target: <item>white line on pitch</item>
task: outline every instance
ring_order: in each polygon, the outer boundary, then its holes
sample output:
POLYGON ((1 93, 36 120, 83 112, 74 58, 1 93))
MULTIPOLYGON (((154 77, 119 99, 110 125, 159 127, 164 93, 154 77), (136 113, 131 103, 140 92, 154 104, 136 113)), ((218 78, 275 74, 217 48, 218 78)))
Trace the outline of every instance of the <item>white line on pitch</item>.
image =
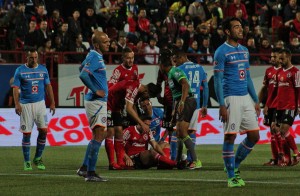
MULTIPOLYGON (((131 176, 125 177, 114 177, 102 176, 109 179, 118 179, 145 180, 157 180, 174 181, 178 181, 201 182, 227 182, 227 180, 207 179, 191 179, 171 178, 152 178, 146 177, 148 178, 142 177, 129 177, 131 176)), ((44 177, 42 176, 49 177, 64 177, 79 178, 79 176, 75 175, 67 175, 47 174, 20 174, 4 173, 0 173, 0 176, 39 176, 44 177)), ((259 184, 271 184, 290 185, 300 185, 300 183, 281 182, 275 181, 245 181, 246 183, 259 184)))

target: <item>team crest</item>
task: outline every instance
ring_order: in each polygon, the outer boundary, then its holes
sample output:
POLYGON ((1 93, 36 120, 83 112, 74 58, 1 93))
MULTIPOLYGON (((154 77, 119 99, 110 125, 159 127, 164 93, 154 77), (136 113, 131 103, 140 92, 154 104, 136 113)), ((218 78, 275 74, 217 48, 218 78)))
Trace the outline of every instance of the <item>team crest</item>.
POLYGON ((284 81, 284 78, 282 77, 280 77, 280 81, 284 81))
POLYGON ((43 74, 41 72, 40 75, 41 79, 43 76, 43 74))
POLYGON ((143 137, 144 140, 148 140, 148 135, 146 134, 144 134, 143 137))
POLYGON ((244 56, 247 60, 248 56, 248 53, 244 53, 244 56))
POLYGON ((24 125, 22 125, 21 128, 21 130, 24 130, 22 131, 26 130, 26 126, 24 125))
POLYGON ((101 119, 102 123, 106 123, 107 122, 107 118, 105 117, 104 117, 101 119))
POLYGON ((239 70, 239 72, 240 80, 244 80, 245 78, 245 70, 239 70))
POLYGON ((233 122, 231 125, 231 130, 235 130, 235 124, 233 122))
POLYGON ((287 75, 287 78, 290 78, 291 77, 291 73, 290 71, 287 75))
POLYGON ((213 63, 214 66, 217 66, 218 64, 217 60, 216 62, 215 60, 213 63))

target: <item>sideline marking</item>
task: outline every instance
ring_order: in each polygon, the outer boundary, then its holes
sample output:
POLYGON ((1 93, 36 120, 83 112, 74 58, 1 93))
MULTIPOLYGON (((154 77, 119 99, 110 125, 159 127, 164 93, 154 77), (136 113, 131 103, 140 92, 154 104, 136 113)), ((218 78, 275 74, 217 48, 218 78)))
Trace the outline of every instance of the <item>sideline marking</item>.
MULTIPOLYGON (((227 182, 227 180, 207 179, 190 179, 170 178, 159 178, 131 177, 112 177, 102 176, 108 179, 115 179, 142 180, 153 180, 176 181, 180 181, 187 182, 185 181, 194 182, 227 182)), ((0 173, 0 176, 34 176, 42 177, 40 176, 51 177, 60 177, 79 178, 83 178, 76 175, 67 175, 47 174, 20 174, 4 173, 0 173)), ((246 183, 257 184, 266 184, 285 185, 299 185, 300 187, 300 182, 298 183, 281 182, 263 181, 245 181, 246 183)))

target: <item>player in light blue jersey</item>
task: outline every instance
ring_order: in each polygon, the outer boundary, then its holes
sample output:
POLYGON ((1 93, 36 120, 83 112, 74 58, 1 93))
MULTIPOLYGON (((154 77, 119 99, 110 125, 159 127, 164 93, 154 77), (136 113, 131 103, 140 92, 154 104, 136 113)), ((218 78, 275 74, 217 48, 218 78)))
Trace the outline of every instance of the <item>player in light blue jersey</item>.
POLYGON ((85 103, 84 103, 86 112, 93 135, 91 140, 88 145, 85 156, 82 166, 78 169, 77 174, 81 176, 85 177, 85 181, 90 182, 103 182, 108 180, 99 176, 95 173, 96 163, 98 159, 98 155, 99 151, 102 141, 106 138, 107 112, 107 103, 108 89, 106 73, 106 67, 104 63, 103 56, 103 52, 107 52, 109 50, 110 40, 106 34, 102 32, 95 31, 92 37, 92 41, 94 49, 89 52, 82 64, 80 68, 81 71, 79 76, 83 83, 89 88, 89 92, 85 95, 85 103))
POLYGON ((16 113, 20 116, 20 130, 23 134, 22 145, 23 154, 24 158, 24 171, 32 170, 30 159, 30 144, 31 134, 34 124, 35 123, 39 132, 37 140, 37 144, 35 156, 32 162, 41 170, 45 170, 45 166, 42 160, 42 154, 44 150, 46 141, 47 131, 47 122, 46 107, 44 99, 45 93, 46 92, 49 98, 50 102, 50 113, 51 111, 53 116, 55 112, 55 104, 53 92, 52 87, 50 83, 49 76, 48 72, 45 66, 38 64, 38 55, 37 51, 29 51, 27 54, 27 63, 17 68, 15 72, 13 86, 13 93, 15 104, 15 109, 16 113))
MULTIPOLYGON (((174 51, 174 60, 176 64, 176 65, 179 69, 183 70, 186 75, 194 96, 197 102, 197 108, 194 112, 193 116, 190 123, 189 131, 189 135, 193 142, 195 148, 196 139, 196 135, 198 120, 198 116, 200 115, 203 117, 205 117, 207 113, 207 106, 209 94, 209 92, 206 73, 204 69, 201 65, 194 63, 188 60, 186 53, 183 51, 174 51), (202 107, 200 103, 201 92, 200 88, 202 88, 203 92, 203 100, 202 107)), ((189 150, 187 153, 188 158, 187 159, 190 163, 191 161, 191 156, 189 150)))
POLYGON ((240 19, 234 18, 227 18, 222 22, 223 30, 227 37, 227 41, 216 50, 214 57, 214 80, 215 90, 220 107, 219 111, 220 119, 223 123, 224 133, 223 154, 223 158, 228 177, 228 187, 236 187, 245 186, 245 182, 241 179, 239 169, 240 164, 248 155, 259 140, 259 134, 258 117, 260 113, 259 101, 254 88, 249 69, 249 54, 248 49, 238 43, 238 40, 243 39, 243 30, 240 19), (235 155, 234 152, 234 143, 237 133, 244 134, 246 132, 247 136, 238 147, 235 155))

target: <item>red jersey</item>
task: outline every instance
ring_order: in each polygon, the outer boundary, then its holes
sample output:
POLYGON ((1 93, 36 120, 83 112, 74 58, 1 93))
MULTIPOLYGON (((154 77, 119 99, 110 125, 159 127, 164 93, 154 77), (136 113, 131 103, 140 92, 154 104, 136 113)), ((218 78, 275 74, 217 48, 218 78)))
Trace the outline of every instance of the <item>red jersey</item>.
POLYGON ((299 98, 297 97, 298 91, 297 93, 299 86, 300 88, 300 73, 298 69, 293 66, 286 70, 282 68, 279 69, 277 73, 277 83, 278 87, 277 98, 277 110, 295 110, 298 106, 299 98))
POLYGON ((168 77, 167 75, 163 73, 159 70, 157 79, 157 83, 160 87, 162 84, 162 82, 165 82, 164 95, 164 103, 163 105, 165 106, 170 105, 168 106, 172 106, 173 102, 172 92, 171 92, 168 82, 168 77))
POLYGON ((153 136, 151 131, 147 133, 141 133, 137 130, 137 126, 129 126, 129 127, 123 130, 123 139, 125 143, 125 151, 128 156, 130 156, 138 154, 143 151, 147 150, 148 145, 149 141, 155 140, 153 136))
POLYGON ((266 69, 264 78, 263 83, 267 88, 268 95, 266 103, 266 106, 268 106, 268 108, 277 108, 277 100, 276 102, 277 93, 276 78, 277 72, 280 68, 281 67, 277 68, 273 66, 266 69))
POLYGON ((138 68, 136 64, 132 64, 134 65, 132 67, 128 69, 122 64, 119 65, 119 66, 114 69, 111 77, 108 82, 108 86, 109 88, 114 85, 118 82, 122 81, 123 80, 138 80, 138 68))
POLYGON ((121 111, 124 107, 125 103, 125 100, 130 101, 128 102, 134 103, 137 97, 138 92, 140 85, 139 81, 137 80, 124 80, 120 82, 119 82, 114 85, 109 89, 107 106, 109 110, 113 112, 117 112, 121 111))

